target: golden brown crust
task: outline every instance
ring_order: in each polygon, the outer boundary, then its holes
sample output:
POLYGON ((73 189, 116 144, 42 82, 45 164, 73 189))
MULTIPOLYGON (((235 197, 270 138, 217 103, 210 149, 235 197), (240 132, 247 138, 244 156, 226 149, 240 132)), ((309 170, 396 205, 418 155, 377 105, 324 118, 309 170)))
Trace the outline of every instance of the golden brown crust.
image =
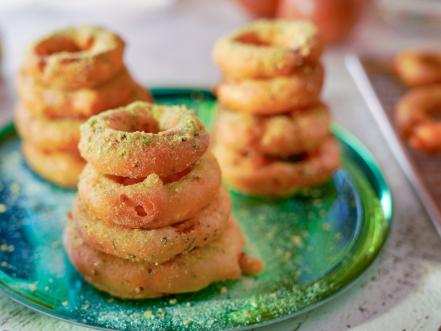
POLYGON ((404 139, 406 139, 413 148, 430 153, 441 152, 441 125, 437 119, 441 111, 441 85, 434 85, 429 87, 423 87, 410 91, 401 98, 396 108, 395 119, 399 130, 404 139))
POLYGON ((284 115, 266 116, 257 116, 221 109, 218 115, 215 133, 215 140, 234 149, 253 149, 262 154, 278 157, 284 157, 309 151, 316 149, 327 137, 330 132, 331 115, 328 109, 323 103, 310 108, 295 110, 284 115))
POLYGON ((178 256, 172 260, 158 265, 142 263, 137 263, 105 254, 93 249, 84 242, 72 221, 68 222, 64 237, 64 242, 66 250, 72 263, 87 281, 99 289, 119 298, 136 299, 152 298, 171 294, 197 291, 217 281, 238 279, 241 275, 239 261, 244 245, 244 239, 239 228, 235 221, 230 220, 222 237, 206 246, 178 256))
POLYGON ((322 143, 316 151, 306 154, 303 160, 293 162, 288 160, 269 158, 252 151, 236 151, 228 148, 220 144, 216 144, 213 151, 219 160, 225 181, 238 191, 252 195, 263 196, 283 197, 293 194, 301 189, 316 186, 325 183, 340 166, 340 150, 338 144, 334 138, 329 137, 322 143))
POLYGON ((89 88, 97 86, 109 80, 123 69, 124 41, 117 35, 110 31, 99 27, 84 26, 59 30, 40 39, 32 46, 26 54, 22 67, 23 72, 45 85, 49 85, 55 88, 71 89, 78 88, 89 88))
POLYGON ((144 178, 154 172, 159 176, 167 176, 181 172, 196 162, 206 152, 209 142, 209 137, 203 125, 193 111, 181 106, 165 106, 155 105, 143 102, 135 102, 126 106, 101 113, 92 117, 81 126, 81 137, 79 147, 82 156, 101 173, 130 178, 144 178))
POLYGON ((79 156, 78 145, 80 138, 80 129, 81 121, 74 119, 61 119, 55 120, 49 119, 44 116, 39 116, 35 115, 27 108, 21 104, 16 107, 15 114, 15 123, 20 136, 25 142, 33 142, 31 143, 42 151, 51 152, 69 152, 79 156))
POLYGON ((99 174, 90 164, 86 166, 81 176, 78 189, 78 195, 85 205, 95 217, 108 223, 112 222, 119 225, 131 228, 153 229, 177 223, 195 216, 200 210, 208 205, 217 194, 221 181, 220 169, 216 160, 210 153, 206 153, 193 167, 189 172, 176 180, 167 183, 154 173, 139 182, 125 183, 116 178, 99 174))
POLYGON ((72 154, 73 153, 57 152, 52 152, 50 153, 42 151, 32 145, 28 142, 24 142, 22 145, 23 154, 30 167, 38 174, 42 177, 60 186, 74 188, 77 184, 79 176, 85 164, 84 160, 79 157, 72 154))
POLYGON ((216 90, 219 101, 225 108, 256 115, 270 115, 284 113, 288 112, 293 109, 309 107, 315 104, 319 101, 321 89, 323 84, 324 74, 323 65, 319 65, 302 67, 296 74, 289 76, 285 76, 268 79, 239 80, 241 81, 226 80, 220 83, 216 90))
POLYGON ((18 77, 18 91, 20 99, 27 108, 37 115, 44 116, 55 119, 66 118, 72 118, 85 119, 93 115, 106 110, 125 105, 132 101, 135 91, 138 86, 134 81, 128 71, 125 68, 111 79, 98 86, 91 88, 80 88, 73 90, 64 90, 42 85, 37 82, 30 76, 20 73, 18 77))
POLYGON ((293 75, 301 66, 317 63, 323 50, 323 41, 316 27, 311 22, 300 20, 293 21, 285 20, 257 20, 235 32, 231 35, 220 39, 216 42, 213 53, 214 61, 228 77, 239 79, 254 78, 269 78, 293 75))
POLYGON ((227 191, 222 189, 207 207, 202 209, 193 217, 178 224, 150 230, 140 229, 132 229, 120 226, 97 219, 86 210, 81 199, 75 203, 72 213, 72 217, 76 222, 81 235, 88 245, 99 251, 118 257, 128 259, 134 262, 162 263, 171 259, 179 254, 186 253, 196 248, 205 246, 218 238, 225 230, 231 211, 231 201, 227 191))
POLYGON ((413 51, 407 51, 399 54, 394 60, 394 67, 396 72, 403 82, 409 86, 421 86, 435 84, 441 84, 441 53, 437 53, 413 51))

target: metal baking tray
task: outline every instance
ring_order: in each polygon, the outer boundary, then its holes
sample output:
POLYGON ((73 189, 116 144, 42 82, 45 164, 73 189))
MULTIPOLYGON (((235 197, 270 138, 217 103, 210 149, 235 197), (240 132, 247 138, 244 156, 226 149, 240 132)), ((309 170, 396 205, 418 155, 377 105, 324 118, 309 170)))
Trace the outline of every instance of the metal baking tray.
POLYGON ((395 106, 401 96, 405 94, 408 89, 394 74, 391 70, 390 57, 366 56, 359 57, 351 54, 346 59, 346 65, 381 130, 395 157, 427 210, 438 233, 441 237, 441 154, 432 155, 414 150, 400 137, 394 119, 395 106))

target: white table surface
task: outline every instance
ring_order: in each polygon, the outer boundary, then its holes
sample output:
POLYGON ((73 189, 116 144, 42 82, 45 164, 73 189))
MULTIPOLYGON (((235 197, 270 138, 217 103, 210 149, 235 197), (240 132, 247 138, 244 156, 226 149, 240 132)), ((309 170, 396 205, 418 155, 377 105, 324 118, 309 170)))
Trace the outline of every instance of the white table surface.
MULTIPOLYGON (((269 330, 300 330, 305 331, 354 329, 366 331, 393 330, 441 330, 441 243, 417 197, 410 187, 374 122, 344 65, 344 56, 349 51, 375 51, 390 52, 409 46, 434 46, 436 35, 422 37, 392 30, 370 14, 363 22, 349 45, 329 49, 324 59, 327 71, 327 79, 323 97, 332 108, 335 120, 351 131, 368 146, 378 160, 393 191, 395 206, 395 218, 391 236, 379 258, 352 287, 327 304, 295 319, 264 329, 269 330)), ((4 77, 11 77, 19 65, 24 47, 39 35, 56 27, 86 23, 105 25, 121 33, 128 42, 126 62, 136 77, 149 85, 212 86, 219 78, 219 73, 211 60, 211 48, 216 38, 247 20, 245 14, 228 1, 181 0, 174 6, 150 11, 138 9, 134 10, 117 11, 107 8, 101 11, 91 8, 66 12, 59 8, 53 9, 40 5, 14 8, 0 13, 0 28, 3 33, 5 59, 3 65, 4 77)), ((17 304, 6 298, 0 297, 0 330, 79 330, 84 329, 34 312, 17 304)), ((10 118, 14 101, 11 79, 4 79, 0 86, 0 125, 10 118)))

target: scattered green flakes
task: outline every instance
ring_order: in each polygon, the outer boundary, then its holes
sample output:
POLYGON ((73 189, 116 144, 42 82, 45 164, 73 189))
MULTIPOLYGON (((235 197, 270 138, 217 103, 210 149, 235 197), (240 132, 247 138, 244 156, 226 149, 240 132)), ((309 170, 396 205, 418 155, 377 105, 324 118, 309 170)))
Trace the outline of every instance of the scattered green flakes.
POLYGON ((164 318, 165 312, 162 308, 161 308, 160 307, 157 311, 157 316, 162 318, 163 316, 164 318))
POLYGON ((60 248, 61 246, 61 241, 57 240, 51 243, 51 247, 54 249, 60 248))
POLYGON ((14 183, 11 184, 10 187, 11 194, 16 195, 18 195, 20 192, 20 188, 19 184, 14 182, 14 183))
POLYGON ((150 310, 146 310, 148 311, 145 311, 143 315, 145 316, 143 317, 150 318, 154 318, 154 315, 152 311, 150 310))
POLYGON ((331 229, 331 225, 330 224, 325 222, 326 223, 322 223, 322 226, 323 230, 328 231, 331 229))
POLYGON ((147 135, 143 137, 142 142, 143 145, 146 146, 150 144, 152 140, 153 136, 151 135, 147 135))
POLYGON ((296 235, 295 235, 291 237, 291 241, 296 247, 301 248, 304 246, 303 241, 303 240, 300 236, 296 235))
POLYGON ((271 240, 272 239, 273 239, 275 235, 275 231, 270 231, 266 234, 266 238, 271 240))
POLYGON ((313 202, 312 202, 315 207, 317 207, 321 206, 323 201, 321 200, 323 199, 313 199, 313 202))
POLYGON ((5 252, 9 252, 11 253, 15 251, 15 246, 13 245, 7 245, 6 243, 2 243, 0 246, 0 251, 5 252))

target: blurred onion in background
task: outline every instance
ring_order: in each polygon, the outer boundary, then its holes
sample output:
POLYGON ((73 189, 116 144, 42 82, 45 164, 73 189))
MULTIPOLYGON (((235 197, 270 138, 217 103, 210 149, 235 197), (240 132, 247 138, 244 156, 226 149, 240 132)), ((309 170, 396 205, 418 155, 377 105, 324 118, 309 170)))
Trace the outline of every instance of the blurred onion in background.
POLYGON ((257 18, 260 17, 274 17, 276 14, 278 5, 280 0, 237 0, 237 2, 247 10, 252 16, 257 18))
POLYGON ((327 42, 334 43, 344 41, 351 33, 359 18, 363 8, 364 0, 238 0, 236 1, 249 12, 252 17, 277 17, 289 19, 310 19, 318 26, 327 42))
POLYGON ((362 10, 363 0, 281 0, 278 8, 277 15, 282 18, 294 19, 301 18, 310 19, 318 26, 326 40, 331 43, 344 41, 350 35, 360 16, 362 10))

